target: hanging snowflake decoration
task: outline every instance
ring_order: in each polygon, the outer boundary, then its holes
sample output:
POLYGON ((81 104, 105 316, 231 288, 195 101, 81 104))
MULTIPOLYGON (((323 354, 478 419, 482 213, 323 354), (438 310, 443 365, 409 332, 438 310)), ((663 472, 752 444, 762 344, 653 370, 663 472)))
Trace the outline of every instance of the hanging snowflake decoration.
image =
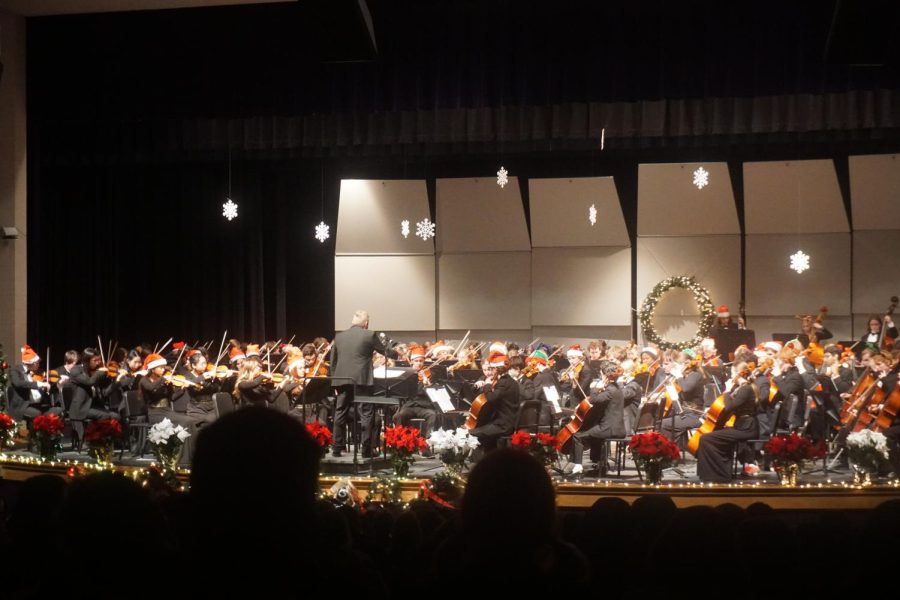
POLYGON ((497 173, 497 184, 503 189, 508 182, 508 172, 502 165, 497 173))
POLYGON ((597 212, 596 208, 594 204, 592 204, 589 208, 589 221, 592 227, 593 226, 594 226, 596 222, 597 218, 597 212))
POLYGON ((226 203, 222 204, 223 210, 223 215, 229 222, 238 216, 238 205, 228 198, 226 203))
POLYGON ((810 256, 805 254, 802 250, 798 250, 796 253, 790 256, 790 268, 794 270, 799 274, 810 268, 810 256))
POLYGON ((435 236, 435 223, 431 222, 427 217, 421 221, 417 222, 416 227, 416 236, 425 241, 435 236))
POLYGON ((701 166, 693 172, 693 184, 699 189, 701 189, 709 184, 709 172, 707 171, 701 166))
POLYGON ((404 238, 408 238, 410 231, 410 224, 409 220, 402 220, 401 223, 401 234, 402 234, 404 238))
POLYGON ((330 236, 329 230, 330 230, 329 226, 322 221, 315 228, 315 238, 323 244, 330 236))

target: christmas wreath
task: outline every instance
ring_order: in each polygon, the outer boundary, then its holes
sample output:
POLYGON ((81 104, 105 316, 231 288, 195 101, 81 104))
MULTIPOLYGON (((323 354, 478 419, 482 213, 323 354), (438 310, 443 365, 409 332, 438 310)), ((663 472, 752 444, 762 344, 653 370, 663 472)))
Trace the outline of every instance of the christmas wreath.
POLYGON ((699 345, 707 335, 716 318, 716 312, 707 290, 696 282, 693 276, 674 276, 666 279, 657 284, 646 297, 638 314, 640 325, 647 342, 652 342, 664 349, 682 350, 699 345), (653 323, 655 309, 663 294, 675 288, 686 289, 692 293, 700 312, 700 321, 697 332, 692 339, 682 342, 671 342, 661 337, 656 330, 653 323))

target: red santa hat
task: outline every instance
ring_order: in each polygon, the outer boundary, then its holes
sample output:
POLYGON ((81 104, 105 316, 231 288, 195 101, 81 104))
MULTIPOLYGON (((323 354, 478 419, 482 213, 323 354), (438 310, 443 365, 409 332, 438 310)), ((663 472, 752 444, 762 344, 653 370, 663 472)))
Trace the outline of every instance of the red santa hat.
POLYGON ((260 346, 257 344, 247 344, 246 355, 247 357, 256 356, 260 356, 260 346))
POLYGON ((166 359, 160 355, 155 353, 150 353, 145 359, 143 365, 143 370, 148 371, 158 367, 163 367, 167 365, 166 359))
POLYGON ((584 356, 584 352, 579 344, 575 344, 568 349, 566 353, 567 358, 579 358, 584 356))
POLYGON ((490 344, 489 349, 489 353, 498 352, 508 356, 508 348, 504 342, 497 341, 490 344))
POLYGON ((503 367, 508 365, 508 357, 505 353, 497 352, 490 352, 488 359, 488 365, 491 367, 503 367))
POLYGON ((422 358, 425 358, 426 354, 425 349, 421 346, 417 345, 409 346, 408 352, 410 360, 422 358))
POLYGON ((658 357, 658 354, 655 348, 649 347, 643 347, 640 353, 643 354, 647 354, 651 355, 654 359, 658 357))
POLYGON ((28 365, 36 363, 40 361, 40 357, 30 346, 26 344, 21 350, 22 364, 28 365))
POLYGON ((774 353, 779 353, 782 348, 782 344, 777 341, 768 341, 763 344, 763 349, 770 351, 774 353))
POLYGON ((177 341, 172 344, 172 349, 175 351, 181 351, 181 349, 185 346, 185 342, 181 341, 177 341))
POLYGON ((229 361, 234 362, 238 360, 246 358, 245 354, 241 351, 239 347, 235 346, 230 349, 229 355, 229 361))
POLYGON ((718 307, 717 312, 717 317, 722 318, 726 318, 730 317, 730 314, 728 306, 723 304, 718 307))

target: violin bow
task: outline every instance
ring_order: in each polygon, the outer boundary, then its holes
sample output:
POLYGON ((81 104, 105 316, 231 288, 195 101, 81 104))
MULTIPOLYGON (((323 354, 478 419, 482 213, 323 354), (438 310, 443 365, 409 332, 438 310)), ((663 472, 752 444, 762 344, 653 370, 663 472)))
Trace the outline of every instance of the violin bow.
POLYGON ((106 366, 106 361, 104 356, 103 355, 103 345, 101 340, 101 336, 98 334, 97 338, 98 342, 98 351, 100 352, 101 358, 102 361, 104 366, 106 366))
POLYGON ((220 345, 215 366, 217 368, 221 359, 223 355, 223 351, 225 340, 227 336, 227 328, 223 335, 220 345))
POLYGON ((167 346, 171 343, 174 338, 170 337, 163 345, 162 347, 158 349, 154 348, 154 353, 162 354, 162 353, 167 346))

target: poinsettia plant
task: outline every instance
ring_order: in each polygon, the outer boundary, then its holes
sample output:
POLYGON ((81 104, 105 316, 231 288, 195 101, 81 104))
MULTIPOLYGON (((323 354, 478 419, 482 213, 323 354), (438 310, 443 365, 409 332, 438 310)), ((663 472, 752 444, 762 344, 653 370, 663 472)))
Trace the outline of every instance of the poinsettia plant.
POLYGON ((661 470, 669 467, 680 458, 681 454, 677 445, 668 438, 660 433, 652 431, 633 435, 628 443, 628 447, 635 463, 641 470, 647 473, 651 482, 658 479, 661 470))
POLYGON ((824 443, 820 442, 815 444, 809 439, 794 432, 788 435, 775 435, 764 445, 764 449, 772 458, 775 465, 794 464, 799 464, 806 460, 811 460, 823 457, 826 451, 824 443))
POLYGON ((63 421, 58 415, 52 414, 48 414, 35 417, 32 422, 32 426, 38 446, 41 457, 50 461, 55 460, 57 454, 61 448, 60 442, 65 425, 63 421))
POLYGON ((511 446, 525 450, 532 454, 546 466, 552 464, 558 459, 560 447, 560 443, 556 437, 550 434, 544 433, 539 433, 533 434, 525 430, 518 430, 511 437, 511 446))
POLYGON ((88 444, 90 455, 100 462, 110 462, 114 442, 122 437, 123 431, 121 423, 115 419, 99 419, 88 424, 85 430, 84 441, 88 444))
POLYGON ((384 437, 385 445, 391 457, 395 473, 399 477, 405 477, 408 473, 409 467, 414 461, 413 453, 427 448, 427 441, 421 436, 418 428, 396 425, 385 430, 384 437))
POLYGON ((12 447, 16 431, 18 425, 14 419, 9 415, 5 413, 0 413, 0 448, 12 447))
POLYGON ((442 462, 448 470, 456 474, 460 474, 472 452, 479 444, 478 439, 469 433, 468 429, 462 427, 455 430, 438 429, 432 432, 428 439, 428 444, 434 453, 438 454, 442 462))
POLYGON ((316 421, 316 422, 305 423, 305 428, 310 435, 317 443, 323 451, 333 444, 333 435, 330 429, 326 426, 316 421))

